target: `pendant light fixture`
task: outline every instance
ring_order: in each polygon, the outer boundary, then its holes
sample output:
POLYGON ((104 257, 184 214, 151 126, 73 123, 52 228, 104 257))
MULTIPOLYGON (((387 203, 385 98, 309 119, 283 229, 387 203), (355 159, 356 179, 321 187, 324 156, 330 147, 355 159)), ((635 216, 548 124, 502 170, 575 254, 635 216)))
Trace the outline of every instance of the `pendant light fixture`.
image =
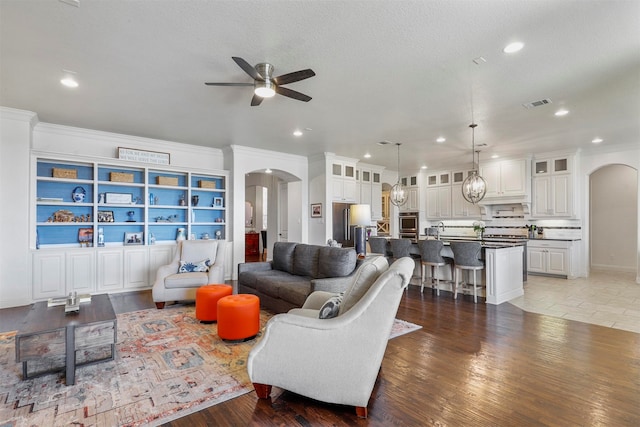
POLYGON ((473 204, 475 204, 483 199, 486 193, 487 185, 485 179, 479 175, 479 151, 478 154, 478 164, 476 164, 475 137, 475 129, 478 125, 472 122, 469 126, 472 130, 472 157, 473 169, 468 177, 464 181, 462 185, 462 194, 465 200, 473 204))
POLYGON ((390 197, 390 202, 394 205, 398 207, 404 205, 407 201, 407 192, 402 185, 400 179, 400 147, 401 143, 396 143, 398 150, 398 176, 397 183, 391 188, 390 197))

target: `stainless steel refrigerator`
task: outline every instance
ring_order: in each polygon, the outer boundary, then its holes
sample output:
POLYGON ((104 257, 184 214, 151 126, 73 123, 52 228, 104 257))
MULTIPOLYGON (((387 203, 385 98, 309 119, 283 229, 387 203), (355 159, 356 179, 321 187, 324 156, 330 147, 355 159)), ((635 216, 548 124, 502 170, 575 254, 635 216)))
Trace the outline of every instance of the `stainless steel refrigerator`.
POLYGON ((342 244, 343 247, 354 247, 354 227, 350 223, 350 208, 351 204, 334 202, 332 207, 333 229, 333 239, 342 244))

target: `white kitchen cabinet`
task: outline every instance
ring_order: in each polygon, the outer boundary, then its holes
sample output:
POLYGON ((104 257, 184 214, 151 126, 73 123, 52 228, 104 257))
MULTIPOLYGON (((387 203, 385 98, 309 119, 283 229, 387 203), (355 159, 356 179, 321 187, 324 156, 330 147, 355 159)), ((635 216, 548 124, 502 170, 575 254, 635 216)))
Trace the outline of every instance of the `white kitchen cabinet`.
POLYGON ((359 164, 356 171, 357 183, 357 187, 356 191, 358 195, 357 203, 370 205, 371 209, 371 216, 372 220, 377 220, 382 219, 382 184, 381 180, 382 172, 384 168, 379 166, 363 164, 359 164))
POLYGON ((427 175, 426 179, 426 183, 427 187, 439 186, 444 185, 451 185, 451 173, 447 171, 443 171, 441 172, 435 172, 427 175))
POLYGON ((575 215, 574 202, 574 184, 575 176, 573 173, 573 156, 564 156, 564 157, 544 159, 535 159, 533 162, 534 169, 533 188, 533 202, 532 216, 540 218, 549 217, 572 217, 575 215))
POLYGON ((575 278, 574 253, 573 242, 569 241, 539 240, 529 240, 527 250, 527 269, 529 273, 534 274, 549 275, 558 276, 566 278, 575 278))
POLYGON ((444 186, 429 188, 426 189, 426 215, 427 219, 442 219, 451 217, 452 187, 450 186, 444 186))
POLYGON ((528 190, 530 189, 528 169, 528 161, 524 159, 508 160, 488 163, 481 166, 480 173, 487 183, 487 190, 485 198, 489 199, 510 198, 520 198, 528 196, 528 190))
POLYGON ((472 204, 465 199, 462 194, 462 184, 454 184, 451 188, 451 217, 456 219, 467 218, 481 218, 481 213, 480 206, 472 204))
POLYGON ((332 199, 336 201, 351 202, 356 203, 358 200, 358 196, 356 176, 356 166, 355 162, 351 162, 335 160, 331 162, 332 184, 332 199))

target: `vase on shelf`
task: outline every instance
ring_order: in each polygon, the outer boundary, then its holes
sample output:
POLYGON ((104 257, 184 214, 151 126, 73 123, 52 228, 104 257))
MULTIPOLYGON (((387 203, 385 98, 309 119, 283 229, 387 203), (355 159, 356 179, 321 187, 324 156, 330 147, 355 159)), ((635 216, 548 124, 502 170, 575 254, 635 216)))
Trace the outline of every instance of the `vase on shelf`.
POLYGON ((177 230, 176 241, 181 241, 186 240, 185 229, 186 228, 178 228, 177 230))

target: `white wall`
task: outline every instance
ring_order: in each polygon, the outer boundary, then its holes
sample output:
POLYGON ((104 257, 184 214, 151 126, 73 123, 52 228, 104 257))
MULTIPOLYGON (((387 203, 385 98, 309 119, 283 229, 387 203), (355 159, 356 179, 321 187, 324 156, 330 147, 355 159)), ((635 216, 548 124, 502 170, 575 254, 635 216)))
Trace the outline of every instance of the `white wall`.
POLYGON ((591 251, 590 264, 592 269, 601 269, 636 272, 636 238, 637 232, 638 182, 637 171, 628 165, 606 165, 590 174, 590 219, 589 229, 591 240, 591 251))
MULTIPOLYGON (((225 169, 232 171, 228 193, 233 207, 232 212, 244 212, 246 174, 258 171, 263 171, 267 168, 272 170, 274 176, 289 183, 288 197, 289 209, 288 221, 289 231, 289 241, 307 242, 308 230, 308 214, 306 214, 308 203, 308 162, 306 157, 271 151, 251 148, 237 145, 232 145, 224 150, 224 159, 225 169)), ((227 238, 233 241, 233 279, 237 279, 237 264, 244 262, 245 245, 244 240, 244 214, 241 218, 228 218, 228 228, 233 234, 227 238)), ((268 251, 276 239, 277 228, 273 228, 275 221, 268 221, 268 251)), ((272 213, 272 208, 277 210, 278 202, 273 202, 269 194, 269 218, 277 218, 272 213)), ((278 194, 270 189, 270 193, 278 194)))
POLYGON ((29 170, 32 127, 37 121, 36 113, 5 108, 0 108, 0 233, 2 243, 0 247, 0 308, 25 305, 32 303, 31 268, 31 256, 29 248, 29 201, 30 189, 29 170))
MULTIPOLYGON (((640 172, 640 143, 623 146, 618 146, 611 148, 604 146, 600 148, 581 153, 580 158, 580 167, 577 193, 584 196, 582 202, 579 207, 584 224, 590 224, 590 216, 589 207, 591 202, 589 192, 589 187, 590 175, 599 169, 607 165, 617 164, 629 166, 640 172)), ((582 264, 585 270, 581 275, 588 276, 589 261, 590 255, 589 250, 591 237, 587 228, 583 226, 583 260, 582 264)), ((640 284, 640 215, 637 215, 636 222, 637 226, 636 237, 636 282, 640 284)), ((637 188, 640 188, 640 173, 637 174, 638 184, 637 188)), ((638 206, 637 212, 640 212, 640 200, 637 202, 638 206)))

